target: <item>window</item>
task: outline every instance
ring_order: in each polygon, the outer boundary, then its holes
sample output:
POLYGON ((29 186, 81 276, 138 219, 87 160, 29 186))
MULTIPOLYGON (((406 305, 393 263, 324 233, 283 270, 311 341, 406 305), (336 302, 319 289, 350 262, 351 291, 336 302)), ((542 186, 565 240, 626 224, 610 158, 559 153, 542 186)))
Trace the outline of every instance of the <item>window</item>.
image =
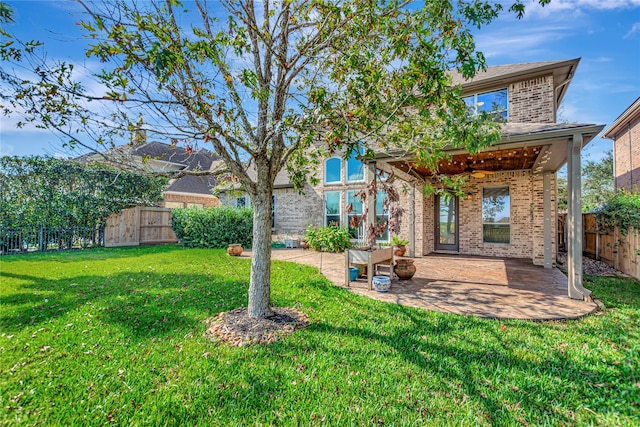
POLYGON ((276 198, 275 194, 272 194, 271 212, 272 214, 272 230, 275 230, 275 226, 276 222, 275 223, 276 213, 276 198))
POLYGON ((187 203, 187 208, 202 208, 205 206, 201 203, 187 203))
MULTIPOLYGON (((354 153, 351 158, 347 159, 347 182, 353 182, 364 181, 364 163, 356 158, 358 156, 354 153)), ((361 147, 359 150, 359 155, 364 155, 364 148, 361 147)))
POLYGON ((341 210, 340 212, 341 198, 341 192, 337 191, 332 191, 330 192, 325 192, 325 196, 324 200, 325 204, 325 225, 335 225, 340 226, 341 222, 340 223, 341 210))
POLYGON ((499 243, 510 244, 510 197, 509 186, 504 187, 487 187, 483 188, 483 202, 482 206, 483 224, 483 243, 499 243))
POLYGON ((325 161, 325 183, 341 183, 341 163, 342 163, 340 158, 331 158, 325 161))
POLYGON ((473 113, 477 114, 481 112, 488 112, 494 120, 503 122, 508 120, 508 93, 506 88, 501 90, 476 94, 463 98, 465 102, 473 113))
POLYGON ((352 238, 364 241, 364 221, 362 221, 357 228, 352 226, 352 222, 356 216, 361 218, 363 212, 363 203, 361 200, 359 195, 355 195, 360 192, 356 190, 347 191, 347 205, 352 204, 352 212, 347 214, 347 225, 352 238))
POLYGON ((165 208, 173 209, 180 208, 184 208, 184 203, 182 202, 165 202, 164 205, 165 208))
MULTIPOLYGON (((387 197, 386 193, 379 189, 376 199, 376 218, 377 224, 388 222, 389 218, 389 211, 384 209, 384 203, 387 197)), ((384 231, 381 235, 377 237, 377 241, 382 242, 389 242, 389 237, 388 224, 384 231)))
POLYGON ((248 196, 244 195, 243 196, 237 197, 235 201, 235 207, 238 208, 245 207, 249 207, 249 200, 248 196))

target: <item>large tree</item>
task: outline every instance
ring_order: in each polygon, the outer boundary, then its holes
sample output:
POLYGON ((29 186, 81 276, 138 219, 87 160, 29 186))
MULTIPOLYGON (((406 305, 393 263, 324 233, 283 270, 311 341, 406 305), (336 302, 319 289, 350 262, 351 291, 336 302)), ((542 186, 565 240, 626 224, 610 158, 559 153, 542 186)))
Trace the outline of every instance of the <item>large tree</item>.
MULTIPOLYGON (((609 201, 613 196, 615 192, 614 186, 613 165, 613 156, 612 151, 607 151, 599 161, 587 160, 582 167, 582 186, 581 190, 582 206, 583 212, 588 212, 601 205, 609 201)), ((567 210, 567 180, 565 174, 559 174, 557 179, 558 197, 558 210, 567 210)))
MULTIPOLYGON (((74 78, 74 71, 67 63, 45 67, 31 63, 36 72, 35 79, 25 79, 3 65, 0 75, 4 83, 3 98, 22 114, 23 122, 37 121, 38 125, 62 132, 71 144, 87 144, 88 136, 77 133, 82 129, 101 144, 111 144, 125 132, 143 129, 150 135, 192 144, 209 143, 223 160, 228 173, 251 195, 254 212, 253 256, 250 281, 248 312, 253 318, 270 316, 271 196, 275 177, 284 166, 299 189, 320 157, 337 151, 352 155, 364 145, 367 158, 378 148, 394 148, 414 153, 421 162, 434 167, 444 155, 444 147, 454 145, 475 152, 497 138, 497 129, 470 115, 460 97, 459 89, 451 85, 450 69, 471 77, 486 64, 483 55, 477 52, 470 29, 488 24, 499 15, 503 6, 493 1, 468 0, 448 1, 371 0, 193 1, 170 0, 142 2, 117 1, 79 2, 88 15, 82 24, 94 43, 86 53, 105 64, 97 77, 105 88, 104 94, 89 94, 74 78), (101 117, 93 107, 97 102, 109 104, 108 115, 101 117)), ((2 56, 12 61, 24 60, 17 52, 34 49, 28 44, 19 48, 3 45, 2 56)), ((524 10, 520 0, 509 8, 520 16, 524 10)))

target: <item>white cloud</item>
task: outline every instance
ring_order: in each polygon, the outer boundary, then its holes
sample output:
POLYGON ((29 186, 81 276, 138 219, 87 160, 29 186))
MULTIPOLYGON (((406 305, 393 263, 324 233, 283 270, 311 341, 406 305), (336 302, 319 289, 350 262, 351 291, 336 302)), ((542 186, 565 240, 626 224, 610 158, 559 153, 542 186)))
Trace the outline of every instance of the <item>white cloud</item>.
POLYGON ((489 58, 499 55, 504 55, 509 52, 513 52, 516 55, 521 55, 524 51, 530 55, 537 49, 545 49, 553 43, 561 40, 570 34, 569 28, 558 26, 549 26, 545 27, 537 26, 534 28, 527 28, 521 27, 519 31, 504 31, 502 28, 496 31, 486 31, 481 33, 476 36, 476 43, 479 49, 489 58))
POLYGON ((603 10, 607 10, 630 9, 640 7, 640 0, 553 0, 544 7, 540 5, 538 0, 530 0, 526 5, 525 17, 528 15, 533 15, 546 17, 559 12, 571 11, 575 14, 581 14, 584 9, 603 10))
POLYGON ((624 39, 628 39, 629 38, 635 34, 640 32, 640 22, 635 22, 637 23, 634 23, 629 31, 624 37, 624 39))

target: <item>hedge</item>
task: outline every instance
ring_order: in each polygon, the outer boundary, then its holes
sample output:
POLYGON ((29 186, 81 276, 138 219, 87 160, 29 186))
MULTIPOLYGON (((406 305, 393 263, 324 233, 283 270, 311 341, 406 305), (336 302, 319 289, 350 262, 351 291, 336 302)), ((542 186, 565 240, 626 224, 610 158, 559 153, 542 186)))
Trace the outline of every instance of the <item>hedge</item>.
POLYGON ((252 246, 253 214, 251 208, 236 208, 224 206, 224 207, 176 209, 172 211, 172 228, 183 245, 188 247, 207 248, 226 248, 229 244, 238 243, 246 248, 252 246))

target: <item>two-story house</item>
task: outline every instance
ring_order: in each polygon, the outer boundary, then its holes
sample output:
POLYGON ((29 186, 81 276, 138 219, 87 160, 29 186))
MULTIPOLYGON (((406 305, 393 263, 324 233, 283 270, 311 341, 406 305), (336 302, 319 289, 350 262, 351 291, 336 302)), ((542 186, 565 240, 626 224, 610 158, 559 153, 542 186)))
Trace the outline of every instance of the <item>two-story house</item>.
MULTIPOLYGON (((580 59, 506 65, 489 67, 470 81, 454 74, 454 84, 460 84, 466 101, 471 109, 489 108, 503 117, 502 139, 481 153, 473 154, 454 148, 450 149, 451 161, 439 163, 438 172, 452 175, 467 174, 468 178, 464 188, 465 197, 426 195, 420 190, 434 172, 416 165, 414 157, 400 153, 379 152, 374 160, 364 164, 355 158, 347 159, 336 157, 325 159, 320 169, 320 184, 313 186, 307 184, 302 196, 285 183, 276 187, 274 198, 274 237, 303 236, 308 225, 350 224, 350 216, 363 213, 363 206, 355 196, 375 175, 376 169, 395 173, 404 214, 399 237, 410 240, 409 255, 421 256, 436 252, 530 259, 533 264, 552 269, 556 258, 556 172, 568 162, 569 206, 569 296, 581 299, 589 293, 581 284, 581 248, 581 232, 580 205, 580 149, 600 132, 604 126, 590 124, 556 123, 557 112, 577 68, 580 59), (346 207, 351 204, 353 209, 348 213, 346 207)), ((378 195, 375 212, 370 208, 368 223, 387 214, 382 208, 383 193, 378 195)), ((381 238, 388 241, 387 233, 381 238)))

